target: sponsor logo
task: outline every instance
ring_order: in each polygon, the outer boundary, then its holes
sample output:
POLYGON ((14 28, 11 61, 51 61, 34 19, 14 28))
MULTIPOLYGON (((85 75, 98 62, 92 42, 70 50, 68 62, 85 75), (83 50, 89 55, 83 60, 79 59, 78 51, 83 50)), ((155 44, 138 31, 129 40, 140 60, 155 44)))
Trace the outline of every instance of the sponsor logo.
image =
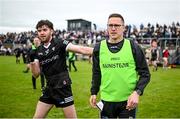
POLYGON ((104 64, 102 65, 104 69, 105 68, 124 68, 129 67, 129 64, 127 63, 115 63, 113 64, 104 64))
POLYGON ((112 58, 110 59, 112 60, 120 60, 120 57, 114 57, 112 58))
POLYGON ((42 65, 49 63, 58 59, 59 59, 59 56, 57 55, 54 56, 41 62, 42 65))

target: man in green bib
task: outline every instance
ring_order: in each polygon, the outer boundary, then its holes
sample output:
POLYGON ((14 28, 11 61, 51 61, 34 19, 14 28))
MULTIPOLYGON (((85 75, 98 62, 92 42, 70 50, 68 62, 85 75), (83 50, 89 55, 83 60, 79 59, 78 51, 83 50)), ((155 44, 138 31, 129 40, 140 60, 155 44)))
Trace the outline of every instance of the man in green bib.
POLYGON ((145 57, 142 50, 139 45, 132 41, 125 39, 123 35, 125 28, 124 18, 120 14, 114 13, 109 16, 108 20, 107 29, 109 36, 109 40, 103 40, 95 45, 93 53, 93 71, 91 91, 90 103, 92 107, 96 107, 97 103, 96 100, 98 92, 100 91, 100 95, 102 103, 100 109, 101 107, 101 118, 135 118, 136 113, 136 109, 139 102, 139 96, 143 94, 144 89, 150 80, 150 73, 146 61, 145 57))
POLYGON ((71 71, 71 63, 73 67, 75 72, 77 71, 77 69, 75 65, 76 55, 74 52, 68 52, 68 58, 69 64, 68 68, 69 66, 69 71, 71 71))

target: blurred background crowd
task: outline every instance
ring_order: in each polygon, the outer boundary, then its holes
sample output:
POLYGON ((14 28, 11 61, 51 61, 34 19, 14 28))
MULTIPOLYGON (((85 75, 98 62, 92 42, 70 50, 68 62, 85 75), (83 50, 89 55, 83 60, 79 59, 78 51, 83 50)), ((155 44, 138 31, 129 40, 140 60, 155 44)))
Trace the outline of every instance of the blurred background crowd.
MULTIPOLYGON (((148 25, 141 24, 140 26, 130 25, 126 25, 125 28, 124 36, 129 39, 132 40, 136 41, 143 49, 145 54, 146 54, 146 49, 150 48, 150 43, 153 38, 157 39, 159 52, 159 56, 160 56, 159 60, 161 63, 163 56, 163 50, 168 47, 169 57, 174 60, 171 61, 174 64, 180 64, 180 56, 179 58, 180 52, 180 23, 178 22, 176 23, 174 22, 170 25, 166 25, 166 24, 162 25, 157 23, 158 24, 153 25, 150 23, 146 24, 148 25)), ((22 54, 22 56, 26 55, 28 51, 31 47, 33 38, 37 35, 36 31, 25 31, 20 33, 12 32, 8 32, 5 34, 0 34, 0 55, 15 55, 18 53, 22 54)), ((62 30, 56 29, 54 33, 54 38, 65 39, 71 40, 72 41, 77 44, 90 46, 94 47, 95 43, 108 38, 108 34, 107 34, 106 30, 97 31, 95 30, 85 31, 87 32, 79 31, 72 31, 62 30)))

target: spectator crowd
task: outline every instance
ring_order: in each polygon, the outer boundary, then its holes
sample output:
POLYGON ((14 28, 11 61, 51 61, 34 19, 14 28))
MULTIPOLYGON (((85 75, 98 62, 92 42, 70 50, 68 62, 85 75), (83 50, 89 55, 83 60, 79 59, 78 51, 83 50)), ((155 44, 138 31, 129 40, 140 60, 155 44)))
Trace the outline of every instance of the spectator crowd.
MULTIPOLYGON (((163 38, 163 39, 167 40, 168 45, 166 46, 161 47, 162 52, 166 48, 164 47, 169 47, 170 50, 174 49, 176 54, 178 55, 178 51, 180 43, 180 24, 178 21, 177 23, 173 22, 170 26, 166 25, 167 24, 161 25, 159 24, 153 25, 149 23, 145 26, 146 25, 142 24, 138 27, 134 25, 127 25, 125 26, 124 37, 132 39, 136 41, 140 44, 144 43, 144 41, 148 44, 150 44, 150 40, 154 38, 159 39, 163 38), (173 48, 172 44, 173 45, 175 46, 173 48), (149 39, 147 40, 143 40, 145 39, 149 39), (171 39, 175 39, 174 41, 171 39)), ((14 50, 18 48, 22 50, 27 48, 31 46, 32 40, 36 35, 38 33, 35 31, 26 31, 28 32, 12 33, 9 32, 5 34, 0 34, 0 55, 10 55, 15 54, 14 50)), ((108 38, 108 34, 106 30, 96 31, 82 32, 84 31, 73 31, 59 30, 55 30, 54 35, 54 37, 62 39, 70 39, 76 43, 77 44, 85 45, 93 47, 96 42, 98 42, 103 39, 107 39, 108 38)), ((161 43, 157 44, 160 45, 160 44, 161 43)))

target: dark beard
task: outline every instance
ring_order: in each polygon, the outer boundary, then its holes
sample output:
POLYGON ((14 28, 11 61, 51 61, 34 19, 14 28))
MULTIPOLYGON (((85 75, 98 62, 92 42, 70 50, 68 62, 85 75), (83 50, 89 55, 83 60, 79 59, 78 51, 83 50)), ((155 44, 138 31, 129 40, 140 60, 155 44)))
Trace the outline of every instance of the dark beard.
POLYGON ((47 37, 45 40, 43 37, 43 41, 41 38, 41 42, 44 43, 48 43, 50 41, 50 37, 47 37))

